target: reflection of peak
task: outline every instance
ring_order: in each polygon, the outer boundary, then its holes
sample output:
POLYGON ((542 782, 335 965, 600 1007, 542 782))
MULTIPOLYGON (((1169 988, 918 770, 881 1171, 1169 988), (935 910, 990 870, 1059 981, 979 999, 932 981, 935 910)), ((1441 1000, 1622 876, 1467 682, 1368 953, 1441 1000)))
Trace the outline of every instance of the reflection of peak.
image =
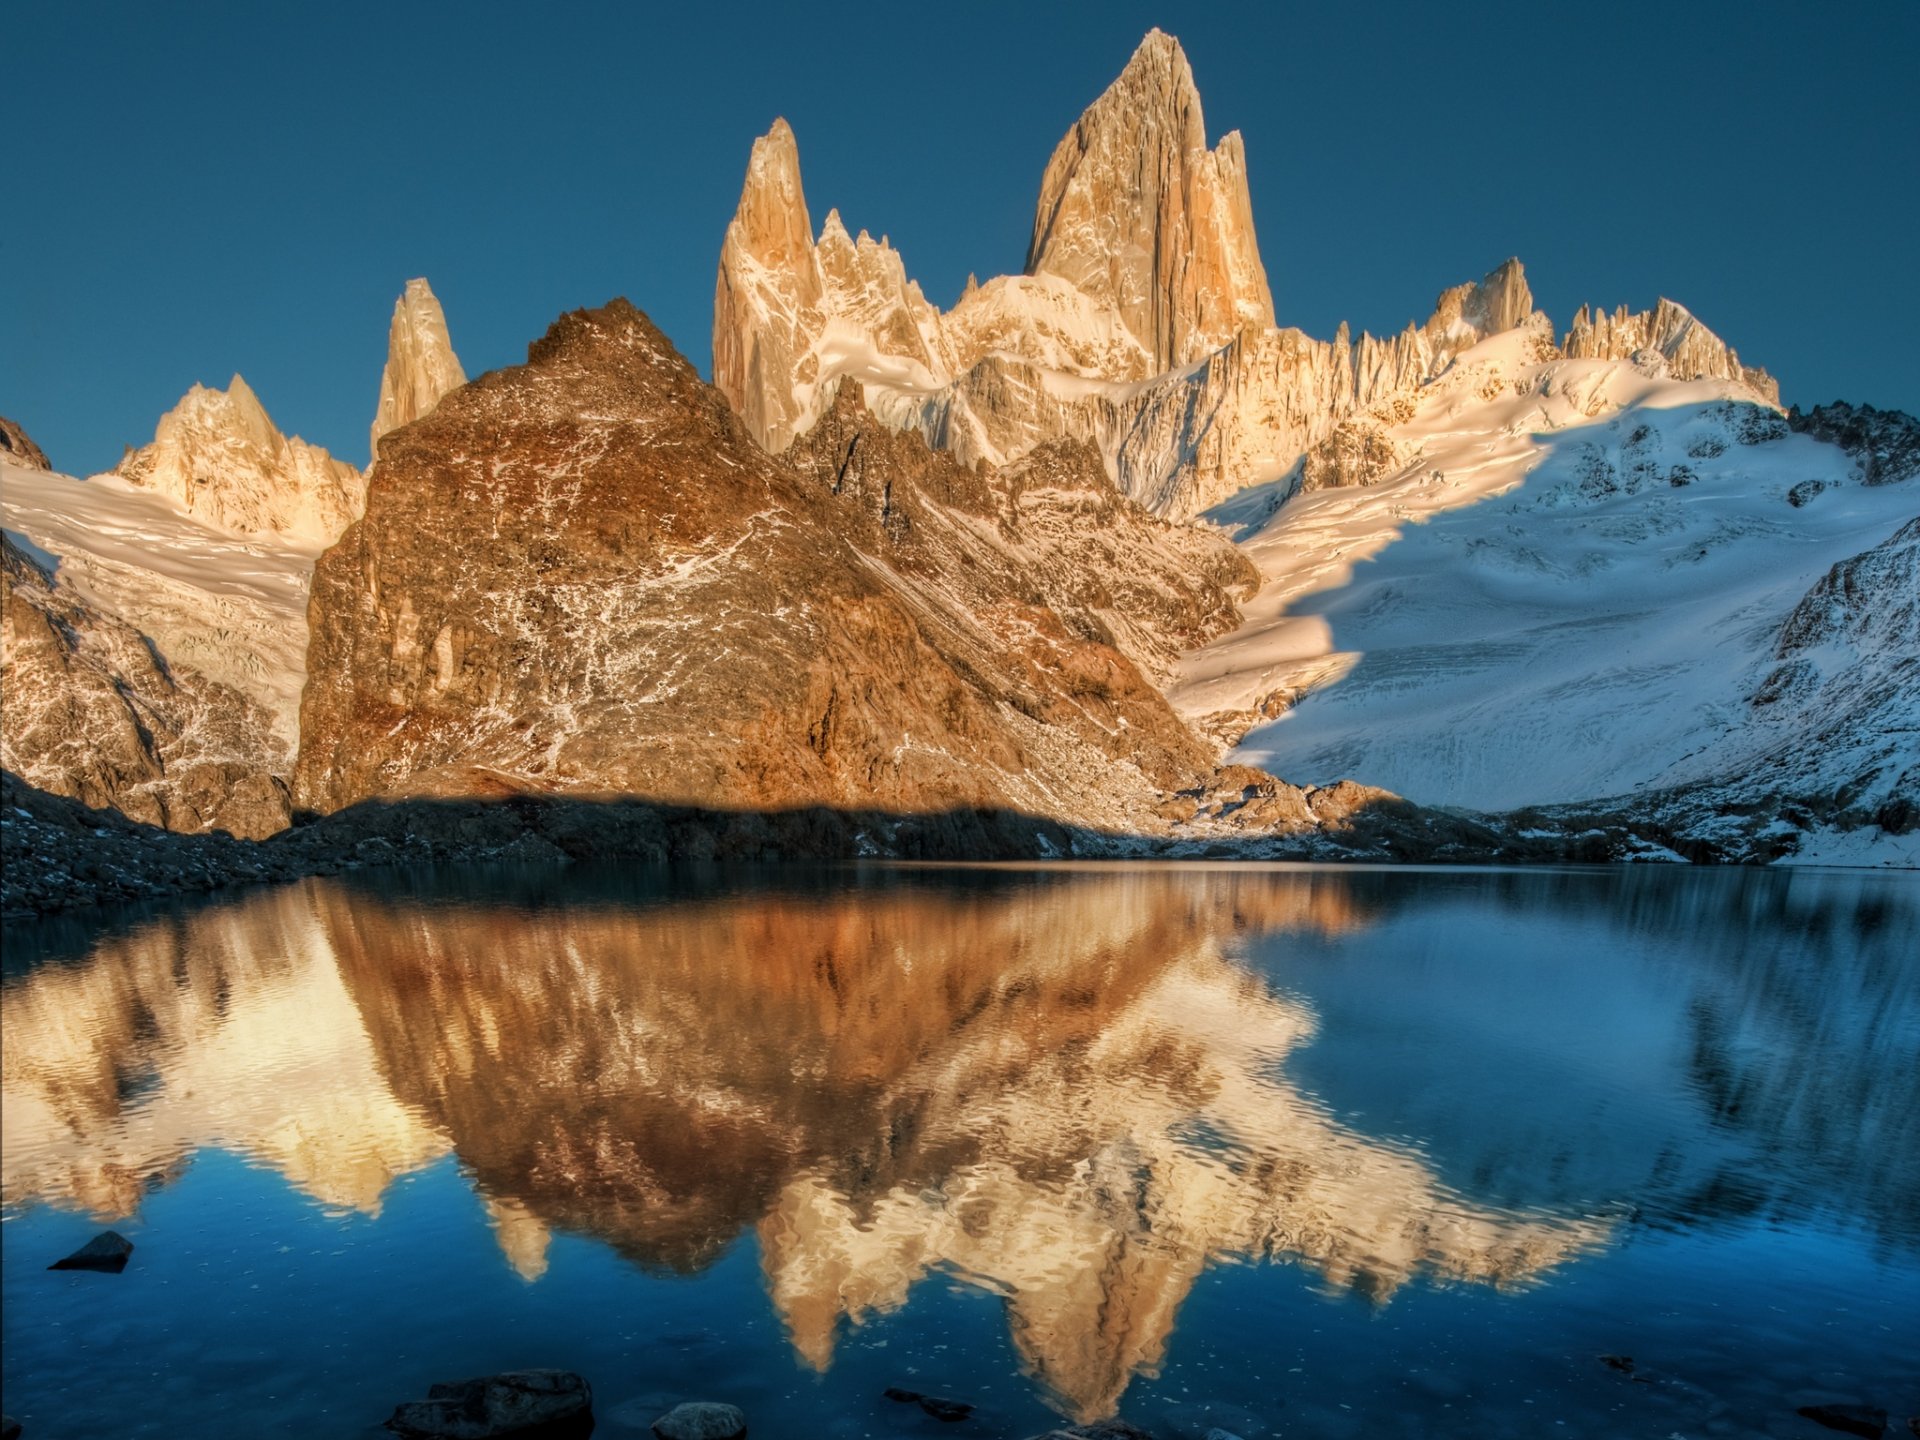
POLYGON ((0 1126, 0 1171, 8 1204, 39 1198, 79 1205, 104 1220, 124 1218, 135 1210, 149 1177, 174 1172, 202 1145, 221 1143, 280 1173, 296 1188, 328 1207, 377 1215, 391 1179, 435 1159, 445 1147, 383 1083, 326 941, 298 894, 284 891, 223 909, 200 911, 179 924, 148 927, 102 946, 85 966, 40 969, 7 986, 0 1016, 6 1060, 5 1123, 0 1126), (120 1093, 127 1075, 152 1077, 135 1104, 120 1093))
POLYGON ((529 1283, 539 1280, 547 1271, 551 1231, 545 1223, 517 1199, 488 1197, 485 1202, 488 1218, 504 1257, 519 1276, 529 1283))
MULTIPOLYGON (((907 1076, 896 1094, 933 1082, 946 1093, 928 1108, 922 1144, 967 1136, 969 1160, 935 1186, 906 1182, 876 1196, 845 1194, 817 1170, 795 1178, 759 1230, 770 1286, 799 1352, 818 1369, 830 1362, 838 1322, 899 1307, 917 1280, 936 1267, 964 1274, 1006 1296, 1015 1343, 1032 1374, 1081 1419, 1111 1414, 1134 1374, 1156 1372, 1186 1293, 1208 1263, 1225 1256, 1307 1263, 1331 1284, 1382 1301, 1418 1274, 1499 1285, 1523 1284, 1603 1238, 1604 1226, 1485 1213, 1446 1191, 1418 1159, 1346 1131, 1275 1076, 1288 1049, 1312 1035, 1312 1017, 1227 962, 1204 940, 1135 995, 1085 1047, 1034 1055, 1023 1073, 983 1087, 975 1069, 935 1061, 936 1074, 907 1076)), ((976 1045, 978 1064, 1007 1042, 1001 1037, 976 1045)))
POLYGON ((1133 1376, 1154 1370, 1188 1289, 1210 1258, 1225 1254, 1308 1263, 1334 1285, 1384 1297, 1418 1274, 1519 1284, 1600 1237, 1594 1225, 1484 1214, 1444 1190, 1420 1161, 1340 1128, 1275 1076, 1280 1060, 1314 1031, 1312 1017, 1221 956, 1214 935, 1230 924, 1336 931, 1360 919, 1340 887, 1275 887, 1233 876, 1182 887, 1122 876, 969 896, 932 890, 680 905, 659 911, 436 912, 431 926, 401 910, 390 928, 323 903, 358 1005, 396 1089, 444 1124, 487 1195, 502 1247, 522 1274, 536 1273, 544 1227, 589 1230, 642 1263, 686 1270, 709 1262, 743 1226, 756 1225, 770 1288, 800 1357, 818 1368, 831 1364, 839 1323, 900 1306, 931 1267, 971 1275, 1007 1297, 1015 1343, 1030 1370, 1076 1414, 1108 1414, 1133 1376), (475 956, 540 957, 498 965, 475 956))

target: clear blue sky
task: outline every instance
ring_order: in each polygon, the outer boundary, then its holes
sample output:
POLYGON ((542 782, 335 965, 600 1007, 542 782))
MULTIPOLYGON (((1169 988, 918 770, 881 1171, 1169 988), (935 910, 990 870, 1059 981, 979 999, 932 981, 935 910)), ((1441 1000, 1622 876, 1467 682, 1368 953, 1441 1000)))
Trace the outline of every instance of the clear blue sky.
POLYGON ((1438 289, 1520 254, 1540 302, 1563 328, 1576 304, 1681 300, 1803 403, 1837 397, 1920 410, 1920 4, 1899 0, 1818 9, 1797 3, 1421 4, 746 5, 83 3, 9 6, 0 115, 0 403, 64 468, 86 474, 141 441, 189 384, 244 373, 280 425, 363 464, 392 301, 409 275, 431 278, 469 373, 516 362, 557 312, 626 294, 707 371, 714 267, 752 139, 783 113, 796 128, 815 225, 836 204, 851 227, 888 233, 931 298, 950 305, 966 280, 1020 267, 1040 172, 1053 144, 1155 23, 1182 38, 1197 74, 1211 132, 1244 131, 1259 236, 1281 321, 1327 337, 1343 317, 1378 333, 1424 315, 1438 289))

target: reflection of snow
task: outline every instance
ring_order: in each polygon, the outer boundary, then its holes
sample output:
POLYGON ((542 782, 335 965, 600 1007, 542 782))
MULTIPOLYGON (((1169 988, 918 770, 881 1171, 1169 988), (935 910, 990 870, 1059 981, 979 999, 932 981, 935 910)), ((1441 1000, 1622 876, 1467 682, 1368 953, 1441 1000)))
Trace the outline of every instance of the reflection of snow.
MULTIPOLYGON (((995 1089, 972 1081, 988 1057, 940 1056, 938 1076, 911 1072, 897 1083, 902 1092, 924 1086, 941 1097, 925 1122, 931 1135, 965 1135, 978 1156, 933 1188, 907 1184, 860 1203, 816 1170, 793 1179, 759 1230, 771 1288, 799 1351, 818 1369, 831 1362, 837 1324, 903 1305, 913 1284, 933 1268, 952 1270, 1005 1297, 1016 1345, 1038 1379, 1082 1419, 1113 1413, 1134 1375, 1156 1373, 1185 1295, 1208 1263, 1244 1258, 1306 1263, 1333 1286, 1383 1301, 1416 1275, 1505 1286, 1524 1283, 1605 1239, 1605 1223, 1488 1212, 1445 1190, 1417 1156, 1344 1130, 1278 1074, 1287 1052, 1313 1035, 1313 1017, 1236 968, 1206 936, 1169 965, 1080 1051, 1043 1057, 1015 1083, 995 1089)), ((985 1053, 1007 1041, 990 1033, 968 1047, 985 1053)))
POLYGON ((1605 1238, 1603 1222, 1486 1210, 1444 1187, 1421 1156, 1347 1130, 1282 1078, 1287 1056, 1315 1035, 1315 1017, 1227 958, 1222 939, 1254 929, 1337 933, 1365 922, 1340 885, 1278 884, 1259 872, 1117 872, 1065 882, 1028 877, 974 892, 916 888, 631 906, 408 906, 315 882, 108 940, 86 962, 32 970, 5 989, 4 1188, 9 1206, 45 1199, 117 1219, 201 1147, 226 1148, 277 1171, 322 1204, 376 1213, 390 1181, 454 1148, 475 1179, 503 1256, 525 1280, 542 1277, 553 1230, 587 1231, 642 1262, 696 1269, 755 1225, 773 1299, 802 1358, 826 1367, 840 1323, 901 1305, 931 1267, 959 1273, 1005 1297, 1016 1346, 1038 1379, 1076 1414, 1108 1414, 1135 1375, 1155 1370, 1190 1287, 1209 1263, 1237 1258, 1292 1260, 1380 1301, 1415 1277, 1519 1285, 1605 1238))

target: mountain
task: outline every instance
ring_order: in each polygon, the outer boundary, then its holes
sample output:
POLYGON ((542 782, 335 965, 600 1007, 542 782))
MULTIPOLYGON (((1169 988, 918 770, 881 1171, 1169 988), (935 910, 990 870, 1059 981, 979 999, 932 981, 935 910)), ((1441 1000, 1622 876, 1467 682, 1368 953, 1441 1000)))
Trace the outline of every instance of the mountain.
POLYGON ((161 418, 151 443, 127 454, 112 473, 128 483, 161 496, 182 513, 234 535, 316 546, 332 543, 364 504, 364 479, 355 467, 296 437, 283 437, 247 383, 236 373, 226 390, 194 385, 173 410, 161 418))
POLYGON ((6 768, 44 790, 119 810, 131 818, 178 831, 222 830, 257 839, 284 828, 289 818, 287 788, 274 774, 270 715, 248 698, 183 666, 169 666, 140 631, 78 598, 7 536, 0 536, 0 750, 6 768))
MULTIPOLYGON (((364 479, 357 470, 296 438, 285 438, 238 375, 225 391, 197 386, 158 425, 154 442, 128 454, 115 470, 83 481, 26 462, 39 453, 23 438, 0 455, 0 515, 19 554, 9 560, 14 615, 37 646, 9 663, 8 728, 8 765, 33 784, 175 830, 227 829, 250 837, 272 833, 287 822, 286 781, 298 743, 298 709, 306 671, 308 589, 314 562, 364 507, 364 479)), ((432 403, 432 385, 457 372, 439 309, 424 281, 414 281, 397 304, 382 395, 402 408, 432 403)))
POLYGON ((390 327, 388 357, 382 374, 378 403, 370 437, 370 455, 377 459, 381 436, 428 413, 443 395, 467 382, 466 376, 453 349, 443 311, 425 278, 409 279, 395 305, 390 327))
POLYGON ((1253 492, 1217 509, 1266 580, 1240 631, 1188 656, 1171 694, 1183 714, 1237 746, 1231 756, 1306 784, 1353 773, 1424 804, 1493 810, 1556 805, 1658 817, 1731 855, 1916 859, 1912 802, 1920 772, 1911 718, 1920 706, 1920 674, 1914 667, 1911 521, 1920 429, 1911 418, 1835 410, 1789 420, 1760 399, 1746 373, 1677 378, 1675 358, 1642 344, 1627 358, 1562 356, 1541 323, 1476 345, 1420 392, 1402 423, 1385 429, 1386 471, 1365 487, 1296 495, 1253 492))
POLYGON ((1151 31, 1117 79, 1059 143, 1041 181, 1026 274, 973 283, 947 313, 927 301, 886 239, 850 238, 835 210, 814 242, 794 134, 783 120, 754 145, 742 196, 722 249, 715 303, 714 378, 758 440, 776 452, 813 424, 838 378, 857 379, 876 415, 968 463, 1008 464, 1049 440, 1074 439, 1096 446, 1116 487, 1157 514, 1184 520, 1246 486, 1280 477, 1351 417, 1395 402, 1441 372, 1457 352, 1530 316, 1533 299, 1517 260, 1440 295, 1430 319, 1388 339, 1341 334, 1330 344, 1275 325, 1270 289, 1254 236, 1243 142, 1233 132, 1209 150, 1197 89, 1177 40, 1151 31))
MULTIPOLYGON (((320 813, 370 800, 512 798, 534 851, 580 853, 577 807, 610 801, 701 817, 635 846, 844 850, 1027 853, 1226 848, 1431 856, 1915 860, 1911 534, 1920 429, 1909 416, 1839 403, 1782 414, 1776 384, 1682 306, 1580 311, 1558 335, 1516 258, 1439 293, 1429 317, 1393 335, 1318 339, 1279 324, 1252 224, 1247 155, 1236 133, 1212 143, 1179 43, 1155 30, 1059 143, 1040 180, 1025 273, 970 281, 950 310, 930 303, 891 244, 828 214, 815 232, 792 128, 780 120, 755 143, 716 272, 711 388, 627 301, 561 317, 519 365, 466 382, 432 289, 411 280, 394 306, 368 476, 277 430, 245 382, 193 391, 112 474, 81 483, 0 455, 7 522, 44 561, 13 584, 43 616, 71 604, 73 635, 138 632, 164 677, 230 694, 267 717, 260 763, 320 813)), ((97 640, 45 653, 25 701, 110 731, 116 690, 161 709, 159 681, 97 640)), ((120 790, 91 788, 77 761, 35 771, 55 790, 115 803, 153 778, 129 759, 120 790)))
POLYGON ((1246 327, 1272 328, 1273 303, 1255 239, 1242 138, 1231 131, 1210 151, 1199 96, 1188 61, 1178 42, 1155 28, 1148 33, 1119 77, 1058 144, 1043 174, 1026 267, 1028 276, 1058 276, 1082 294, 1112 307, 1159 372, 1205 357, 1246 327))
POLYGON ((1089 453, 1070 447, 1036 453, 1019 473, 986 477, 873 425, 850 386, 788 462, 765 453, 726 404, 635 308, 619 301, 558 320, 521 367, 492 373, 444 398, 429 416, 385 438, 364 519, 319 561, 296 785, 300 803, 329 811, 371 794, 463 793, 498 785, 631 793, 666 802, 718 806, 860 805, 916 813, 948 807, 997 807, 1125 825, 1170 792, 1206 781, 1206 753, 1140 668, 1164 669, 1176 651, 1235 623, 1231 594, 1251 578, 1221 538, 1174 532, 1114 496, 1089 453))

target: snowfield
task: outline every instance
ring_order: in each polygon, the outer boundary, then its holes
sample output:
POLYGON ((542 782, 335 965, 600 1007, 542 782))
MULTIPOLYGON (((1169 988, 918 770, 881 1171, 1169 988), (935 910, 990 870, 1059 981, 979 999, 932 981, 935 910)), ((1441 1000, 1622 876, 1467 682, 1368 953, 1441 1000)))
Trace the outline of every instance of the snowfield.
POLYGON ((323 546, 273 538, 239 538, 187 516, 162 496, 106 474, 86 480, 0 461, 0 522, 31 554, 88 603, 124 619, 146 634, 168 662, 188 665, 260 702, 273 715, 274 735, 290 757, 297 744, 298 711, 306 664, 308 592, 315 560, 323 546))
MULTIPOLYGON (((1920 774, 1920 711, 1911 579, 1894 579, 1904 610, 1883 631, 1815 646, 1801 688, 1838 684, 1874 696, 1858 727, 1815 726, 1809 706, 1753 703, 1781 662, 1782 625, 1833 565, 1882 545, 1920 511, 1920 481, 1865 485, 1847 452, 1798 433, 1735 381, 1670 381, 1656 354, 1623 361, 1542 359, 1543 322, 1483 341, 1422 392, 1412 418, 1386 432, 1410 461, 1376 485, 1283 497, 1279 485, 1237 496, 1210 514, 1236 531, 1267 583, 1238 631, 1187 657, 1175 682, 1175 706, 1219 735, 1241 737, 1232 757, 1306 785, 1357 777, 1423 803, 1485 811, 1590 801, 1723 780, 1770 764, 1796 791, 1854 784, 1865 765, 1888 793, 1920 774)), ((1885 845, 1835 836, 1829 853, 1850 862, 1914 859, 1915 837, 1884 836, 1885 845)), ((1898 592, 1873 600, 1879 611, 1902 605, 1898 592)))

